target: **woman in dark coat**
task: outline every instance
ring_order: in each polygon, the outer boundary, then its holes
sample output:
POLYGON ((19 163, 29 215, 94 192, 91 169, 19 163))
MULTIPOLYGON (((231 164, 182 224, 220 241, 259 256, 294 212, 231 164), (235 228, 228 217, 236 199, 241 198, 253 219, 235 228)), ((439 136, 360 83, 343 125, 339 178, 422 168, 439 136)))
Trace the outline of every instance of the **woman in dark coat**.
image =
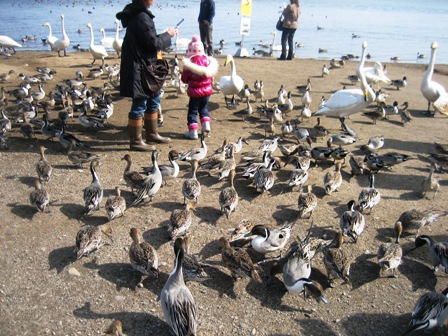
POLYGON ((117 19, 121 20, 122 24, 126 31, 122 47, 120 78, 120 94, 125 97, 129 97, 133 99, 129 117, 128 125, 130 140, 130 149, 138 151, 150 151, 155 150, 154 146, 147 145, 142 138, 143 122, 146 130, 146 142, 167 143, 170 139, 159 135, 157 129, 157 115, 160 102, 159 92, 150 96, 143 91, 141 84, 140 68, 141 58, 149 65, 157 60, 157 52, 171 46, 171 37, 175 35, 177 29, 169 28, 163 33, 157 35, 153 19, 154 15, 149 11, 149 7, 153 4, 155 0, 132 0, 131 4, 126 5, 124 9, 116 15, 117 19))
POLYGON ((293 41, 294 35, 298 27, 298 20, 300 13, 300 8, 298 0, 290 0, 290 4, 283 10, 282 14, 284 18, 283 25, 282 24, 283 30, 281 40, 282 52, 279 60, 292 60, 293 56, 293 41), (288 42, 288 54, 286 57, 286 45, 288 42))

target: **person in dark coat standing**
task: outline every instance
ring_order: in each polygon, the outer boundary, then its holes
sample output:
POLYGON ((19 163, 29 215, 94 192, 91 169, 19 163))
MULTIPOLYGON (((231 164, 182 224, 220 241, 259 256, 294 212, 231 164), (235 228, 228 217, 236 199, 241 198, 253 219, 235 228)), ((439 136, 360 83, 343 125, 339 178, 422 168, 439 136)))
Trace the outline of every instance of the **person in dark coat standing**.
POLYGON ((200 35, 202 43, 203 43, 205 52, 209 56, 213 56, 214 51, 213 46, 213 21, 215 14, 215 4, 214 0, 201 0, 200 6, 200 10, 198 18, 200 35))
POLYGON ((144 124, 146 133, 146 142, 167 143, 170 139, 159 135, 157 129, 158 125, 157 120, 160 98, 159 93, 155 93, 151 95, 146 94, 142 88, 140 71, 142 59, 148 65, 157 61, 157 55, 158 51, 165 49, 171 45, 171 38, 178 32, 173 28, 169 28, 161 34, 157 34, 154 22, 154 15, 149 11, 149 7, 153 4, 155 0, 132 0, 131 4, 126 5, 122 11, 116 14, 117 19, 121 20, 123 27, 127 29, 123 40, 121 60, 120 77, 120 95, 126 97, 132 98, 132 105, 129 114, 128 126, 130 141, 130 149, 137 151, 150 151, 155 150, 155 147, 149 145, 143 141, 142 136, 143 123, 144 124))

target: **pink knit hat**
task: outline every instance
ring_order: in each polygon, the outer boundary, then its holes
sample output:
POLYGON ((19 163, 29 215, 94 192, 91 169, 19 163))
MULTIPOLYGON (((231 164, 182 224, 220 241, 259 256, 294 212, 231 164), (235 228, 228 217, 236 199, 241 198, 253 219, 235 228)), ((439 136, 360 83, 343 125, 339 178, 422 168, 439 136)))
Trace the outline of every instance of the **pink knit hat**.
POLYGON ((194 35, 192 38, 191 42, 189 43, 187 53, 187 57, 190 57, 198 55, 205 55, 204 51, 204 47, 202 41, 201 43, 200 38, 198 35, 194 35))

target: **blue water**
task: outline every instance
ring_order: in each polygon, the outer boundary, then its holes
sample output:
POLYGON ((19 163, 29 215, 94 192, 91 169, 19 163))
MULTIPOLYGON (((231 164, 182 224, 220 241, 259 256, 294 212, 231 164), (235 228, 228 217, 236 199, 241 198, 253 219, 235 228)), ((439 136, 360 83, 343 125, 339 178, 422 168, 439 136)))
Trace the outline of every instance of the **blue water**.
MULTIPOLYGON (((299 27, 294 40, 303 44, 303 48, 297 48, 295 52, 297 58, 336 59, 349 53, 359 55, 362 41, 368 41, 368 51, 375 61, 390 61, 390 57, 399 56, 401 62, 412 63, 419 62, 427 64, 428 60, 417 60, 416 56, 418 52, 429 56, 431 41, 439 41, 439 46, 436 59, 437 64, 448 64, 448 2, 444 0, 378 0, 374 1, 360 0, 300 0, 302 13, 299 19, 299 27), (361 38, 352 39, 352 33, 359 34, 361 38), (318 53, 319 48, 327 49, 327 53, 318 53), (321 26, 324 30, 317 30, 317 26, 321 26)), ((21 0, 1 0, 0 12, 1 22, 0 35, 7 35, 20 43, 21 39, 27 35, 37 35, 37 40, 23 43, 23 50, 31 50, 44 51, 49 49, 40 40, 48 35, 48 28, 41 25, 48 21, 52 26, 54 36, 61 38, 61 28, 60 15, 64 14, 67 33, 71 41, 68 51, 74 51, 73 45, 79 44, 84 48, 88 48, 90 36, 86 23, 91 22, 95 31, 96 45, 102 37, 99 28, 105 28, 108 37, 115 37, 115 28, 114 21, 116 12, 120 11, 128 1, 124 0, 95 1, 77 0, 21 0)), ((175 25, 180 19, 186 18, 180 27, 180 38, 189 38, 198 32, 197 19, 200 0, 171 1, 165 0, 156 0, 154 6, 150 8, 156 17, 155 21, 158 29, 162 30, 167 27, 175 25)), ((283 3, 266 0, 253 0, 250 35, 244 37, 244 45, 251 54, 253 48, 262 49, 257 44, 261 41, 269 44, 273 42, 275 27, 283 3)), ((234 54, 239 47, 234 43, 241 40, 240 29, 241 18, 239 15, 241 0, 215 0, 217 9, 214 25, 214 39, 217 50, 220 39, 227 41, 222 52, 234 54)), ((277 33, 275 45, 280 43, 280 33, 277 33)), ((119 34, 123 39, 124 31, 119 34)))

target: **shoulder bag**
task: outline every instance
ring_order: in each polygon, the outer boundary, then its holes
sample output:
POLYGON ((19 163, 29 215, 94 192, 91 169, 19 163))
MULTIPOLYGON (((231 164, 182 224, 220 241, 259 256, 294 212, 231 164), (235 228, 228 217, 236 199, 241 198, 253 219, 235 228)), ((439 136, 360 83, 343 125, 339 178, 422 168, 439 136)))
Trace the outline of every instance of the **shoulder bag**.
POLYGON ((156 96, 159 94, 159 90, 163 87, 166 78, 169 72, 169 66, 168 62, 164 59, 158 59, 154 62, 151 62, 148 66, 142 57, 137 48, 137 53, 140 59, 140 68, 141 83, 143 91, 150 96, 156 96))
POLYGON ((281 15, 278 20, 276 24, 276 29, 279 31, 283 31, 284 27, 283 29, 283 22, 284 20, 282 19, 282 15, 281 15))

